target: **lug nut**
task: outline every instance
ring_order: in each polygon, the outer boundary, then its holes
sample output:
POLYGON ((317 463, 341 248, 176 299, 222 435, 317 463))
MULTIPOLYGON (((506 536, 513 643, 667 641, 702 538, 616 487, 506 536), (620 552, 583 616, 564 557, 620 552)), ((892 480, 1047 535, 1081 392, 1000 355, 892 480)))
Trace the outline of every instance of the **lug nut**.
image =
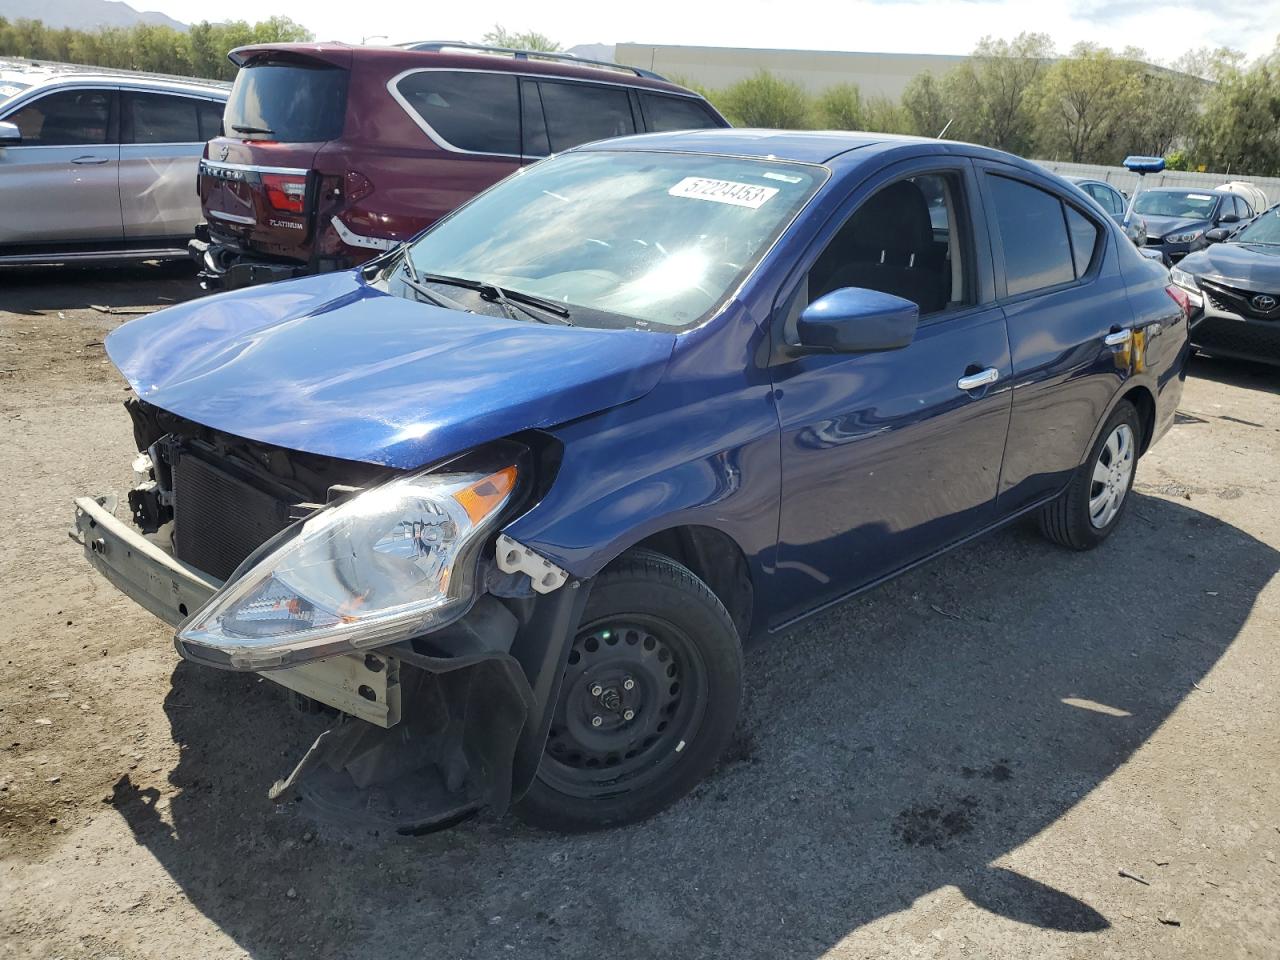
POLYGON ((624 720, 629 721, 633 719, 635 715, 635 711, 631 709, 624 710, 623 716, 624 720))
POLYGON ((624 689, 629 691, 633 689, 635 685, 634 680, 630 678, 625 678, 623 685, 624 689))
POLYGON ((602 725, 603 721, 602 717, 597 715, 592 718, 591 722, 593 727, 599 727, 602 725))
POLYGON ((602 695, 603 689, 600 684, 596 684, 592 686, 590 691, 592 696, 598 697, 602 695))

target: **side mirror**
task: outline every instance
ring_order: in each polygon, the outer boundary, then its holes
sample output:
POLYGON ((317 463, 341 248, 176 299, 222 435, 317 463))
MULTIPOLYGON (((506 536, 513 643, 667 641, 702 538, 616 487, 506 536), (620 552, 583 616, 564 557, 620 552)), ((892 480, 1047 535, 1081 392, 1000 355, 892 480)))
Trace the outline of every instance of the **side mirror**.
POLYGON ((798 318, 797 329, 800 346, 842 352, 869 352, 899 349, 911 344, 918 325, 919 309, 917 304, 897 296, 863 288, 849 287, 831 291, 809 304, 798 318))
POLYGON ((1240 217, 1234 213, 1228 213, 1220 217, 1218 223, 1236 223, 1240 221, 1240 217))
POLYGON ((1215 228, 1207 231, 1204 235, 1204 238, 1207 242, 1212 243, 1222 242, 1230 236, 1231 231, 1224 228, 1215 228))
POLYGON ((22 138, 21 133, 16 124, 10 122, 0 121, 0 145, 21 143, 22 138))

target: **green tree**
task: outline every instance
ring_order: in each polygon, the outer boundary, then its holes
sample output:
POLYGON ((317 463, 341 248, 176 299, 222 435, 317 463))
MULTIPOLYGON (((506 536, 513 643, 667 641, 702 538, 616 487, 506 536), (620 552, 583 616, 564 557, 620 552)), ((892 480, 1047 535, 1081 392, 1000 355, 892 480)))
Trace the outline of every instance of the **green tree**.
POLYGON ((866 118, 863 101, 858 87, 851 83, 843 83, 825 89, 818 97, 814 108, 816 123, 820 128, 835 130, 860 130, 867 129, 866 118))
POLYGON ((533 31, 511 31, 498 23, 482 36, 482 42, 487 45, 514 49, 553 52, 562 50, 560 44, 543 34, 533 31))
POLYGON ((1192 142, 1197 132, 1204 100, 1211 86, 1206 74, 1215 55, 1206 50, 1191 51, 1176 60, 1168 67, 1144 71, 1141 97, 1131 125, 1133 141, 1128 152, 1162 156, 1169 154, 1178 146, 1184 147, 1192 142))
POLYGON ((1228 54, 1214 59, 1210 67, 1214 84, 1207 92, 1195 150, 1197 160, 1218 171, 1236 171, 1253 175, 1274 175, 1280 172, 1280 44, 1272 53, 1245 67, 1240 57, 1228 54))
POLYGON ((895 134, 906 134, 911 132, 911 120, 900 101, 881 96, 868 99, 864 104, 865 114, 865 127, 866 131, 895 134))
POLYGON ((717 103, 734 126, 792 129, 803 129, 810 125, 811 106, 809 97, 799 84, 779 77, 766 70, 760 71, 728 87, 717 96, 717 103))
POLYGON ((945 98, 942 85, 929 71, 914 76, 903 92, 902 105, 910 124, 910 132, 922 136, 939 137, 951 121, 953 113, 945 98))
POLYGON ((1045 155, 1062 156, 1073 162, 1117 163, 1127 151, 1124 142, 1141 105, 1144 69, 1135 58, 1119 58, 1108 49, 1089 43, 1080 43, 1073 48, 1070 55, 1055 62, 1044 74, 1037 142, 1045 155))
POLYGON ((1029 154, 1033 149, 1041 86, 1046 68, 1055 54, 1051 39, 1046 34, 1024 33, 1009 41, 984 37, 974 50, 970 60, 949 74, 944 83, 945 99, 955 119, 950 136, 1021 154, 1029 154))

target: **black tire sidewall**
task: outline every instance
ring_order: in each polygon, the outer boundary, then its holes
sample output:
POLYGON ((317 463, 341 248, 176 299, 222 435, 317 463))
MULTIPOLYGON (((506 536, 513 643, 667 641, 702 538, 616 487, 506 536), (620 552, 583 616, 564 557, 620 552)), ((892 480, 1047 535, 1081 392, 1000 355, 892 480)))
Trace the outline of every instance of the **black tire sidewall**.
POLYGON ((741 643, 728 613, 707 586, 684 567, 663 555, 633 550, 596 579, 584 612, 582 624, 630 613, 667 620, 678 626, 698 649, 706 676, 706 701, 700 724, 689 736, 679 756, 661 778, 608 798, 584 798, 563 793, 538 776, 515 808, 519 817, 535 825, 563 832, 578 832, 620 825, 648 818, 684 795, 706 776, 731 740, 743 696, 741 643))

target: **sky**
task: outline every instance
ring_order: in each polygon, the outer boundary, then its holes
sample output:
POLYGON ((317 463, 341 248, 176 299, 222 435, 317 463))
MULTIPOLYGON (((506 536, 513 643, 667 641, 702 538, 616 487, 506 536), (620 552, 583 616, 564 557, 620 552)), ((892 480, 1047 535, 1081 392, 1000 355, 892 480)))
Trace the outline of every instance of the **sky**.
POLYGON ((1132 45, 1145 49, 1152 59, 1166 62, 1195 47, 1231 46, 1254 58, 1272 50, 1280 30, 1280 0, 1075 0, 1067 5, 1044 0, 830 0, 820 5, 779 3, 775 0, 736 0, 731 4, 667 0, 571 2, 564 0, 489 0, 483 3, 432 4, 407 0, 379 0, 356 7, 349 2, 317 0, 307 4, 277 0, 218 0, 215 13, 205 0, 131 0, 137 9, 158 10, 184 22, 212 19, 260 20, 277 13, 289 16, 312 30, 318 39, 357 42, 385 33, 387 42, 430 39, 475 40, 497 22, 512 30, 536 29, 567 47, 579 44, 628 42, 746 47, 955 54, 968 53, 983 35, 1010 38, 1022 31, 1046 32, 1063 52, 1079 41, 1091 41, 1117 49, 1132 45))

